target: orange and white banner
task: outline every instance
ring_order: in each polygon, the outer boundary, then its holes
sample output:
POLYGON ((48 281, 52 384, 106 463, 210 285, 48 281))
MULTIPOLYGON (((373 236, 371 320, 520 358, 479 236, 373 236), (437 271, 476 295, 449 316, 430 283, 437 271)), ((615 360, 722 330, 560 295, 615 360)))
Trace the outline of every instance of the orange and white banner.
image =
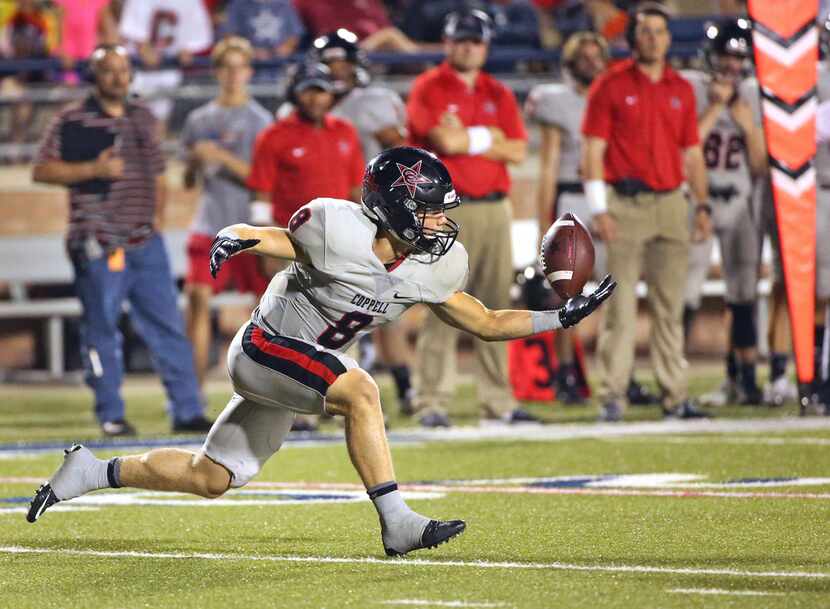
POLYGON ((809 383, 813 377, 813 346, 815 302, 816 208, 816 178, 813 164, 816 148, 815 118, 817 106, 816 90, 818 53, 817 0, 748 0, 749 14, 753 21, 753 41, 757 74, 763 98, 764 127, 770 159, 771 175, 785 283, 788 300, 798 378, 801 383, 809 383))

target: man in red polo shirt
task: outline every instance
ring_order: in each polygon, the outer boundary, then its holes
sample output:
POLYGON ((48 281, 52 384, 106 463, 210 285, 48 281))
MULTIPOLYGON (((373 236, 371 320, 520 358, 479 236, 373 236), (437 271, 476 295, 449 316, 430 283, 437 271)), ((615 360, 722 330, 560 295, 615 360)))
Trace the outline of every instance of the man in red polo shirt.
POLYGON ((288 96, 295 110, 260 133, 255 144, 251 170, 246 185, 258 195, 253 205, 253 221, 258 224, 275 224, 283 228, 297 209, 314 198, 326 197, 360 201, 364 161, 358 135, 352 124, 329 113, 335 102, 332 79, 328 68, 322 64, 301 65, 289 86, 288 96))
POLYGON ((711 229, 705 166, 698 135, 695 99, 691 85, 667 65, 666 56, 671 42, 666 9, 657 3, 639 4, 630 21, 627 35, 634 57, 617 65, 595 81, 591 88, 582 128, 584 137, 585 194, 594 216, 594 227, 607 246, 608 270, 618 282, 617 294, 610 300, 598 341, 598 372, 603 406, 601 420, 619 421, 625 406, 626 389, 633 365, 636 336, 637 298, 635 288, 641 274, 645 276, 653 322, 649 345, 666 415, 687 418, 703 416, 687 398, 687 380, 683 350, 682 311, 690 238, 697 240, 707 237, 711 229), (680 187, 687 180, 694 203, 694 235, 690 237, 689 204, 680 187))
MULTIPOLYGON (((256 192, 257 199, 252 205, 252 224, 286 226, 294 212, 309 201, 318 198, 344 199, 359 202, 365 165, 358 133, 351 123, 329 113, 335 102, 333 81, 328 67, 320 63, 301 64, 288 85, 288 100, 295 108, 287 117, 278 120, 258 135, 254 150, 251 172, 247 181, 248 188, 256 192)), ((296 417, 292 430, 309 431, 317 429, 317 416, 300 416, 296 417)), ((276 266, 266 266, 269 275, 282 269, 278 261, 276 266)))
MULTIPOLYGON (((507 196, 511 184, 506 164, 520 162, 525 158, 527 136, 516 100, 508 88, 481 70, 486 60, 492 27, 489 17, 481 11, 472 10, 449 15, 445 23, 446 61, 415 79, 408 100, 409 129, 413 144, 435 152, 447 166, 464 204, 452 212, 453 218, 465 227, 461 238, 469 254, 470 268, 467 290, 490 308, 504 308, 510 305, 509 292, 513 277, 512 250, 510 235, 511 206, 507 196)), ((418 339, 416 355, 416 408, 420 408, 422 425, 431 427, 450 425, 443 409, 454 396, 457 333, 429 315, 418 339)), ((509 385, 506 350, 504 343, 486 343, 475 339, 478 398, 486 417, 513 422, 536 420, 529 413, 517 408, 509 385)))

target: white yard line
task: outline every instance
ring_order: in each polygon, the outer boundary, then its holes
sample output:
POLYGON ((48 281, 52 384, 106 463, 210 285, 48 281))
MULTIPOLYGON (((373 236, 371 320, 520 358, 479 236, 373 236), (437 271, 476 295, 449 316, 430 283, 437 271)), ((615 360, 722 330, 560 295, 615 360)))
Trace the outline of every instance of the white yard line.
POLYGON ((687 594, 710 595, 723 595, 746 596, 780 596, 786 594, 783 592, 755 591, 751 590, 736 590, 714 589, 682 588, 677 588, 666 590, 670 593, 687 594))
POLYGON ((379 601, 378 604, 391 605, 442 607, 465 608, 483 608, 504 607, 509 606, 505 603, 474 602, 460 601, 443 601, 424 599, 400 599, 398 600, 393 600, 379 601))
POLYGON ((610 442, 635 442, 681 444, 755 444, 773 446, 782 445, 830 446, 830 438, 796 437, 774 437, 752 436, 745 437, 733 436, 706 437, 700 436, 668 436, 664 437, 651 436, 647 437, 607 438, 603 440, 610 442))
POLYGON ((526 570, 546 570, 625 573, 640 573, 695 576, 706 575, 771 579, 830 579, 830 572, 790 571, 758 571, 731 569, 693 568, 680 568, 617 564, 573 564, 557 562, 542 563, 470 561, 450 560, 443 561, 412 558, 395 559, 367 557, 357 558, 321 556, 263 555, 229 554, 190 552, 163 552, 107 551, 45 548, 18 546, 0 546, 0 554, 36 554, 86 556, 104 558, 198 560, 333 564, 355 564, 379 566, 392 566, 487 569, 526 570))
MULTIPOLYGON (((610 424, 589 423, 585 424, 515 425, 504 424, 460 427, 438 430, 427 430, 416 428, 395 430, 388 433, 391 443, 398 445, 438 441, 560 441, 584 439, 604 439, 637 436, 659 436, 685 434, 761 433, 770 432, 830 430, 830 417, 784 417, 772 419, 730 419, 653 421, 610 424)), ((310 438, 293 437, 282 448, 307 447, 329 444, 342 438, 343 432, 337 431, 310 438)), ((12 447, 0 443, 1 452, 15 454, 52 454, 61 452, 59 448, 21 445, 12 447)), ((148 445, 143 445, 140 441, 127 447, 119 447, 117 443, 100 450, 134 453, 148 447, 159 447, 157 439, 148 439, 148 445)))
MULTIPOLYGON (((602 496, 621 497, 653 497, 691 499, 697 498, 748 499, 819 500, 830 501, 830 492, 807 493, 803 492, 756 491, 730 491, 669 489, 573 487, 505 486, 496 484, 485 484, 472 486, 452 484, 411 484, 403 483, 398 485, 402 491, 411 493, 510 494, 602 496)), ((247 485, 248 489, 263 489, 300 490, 356 491, 363 492, 364 488, 360 484, 347 483, 270 482, 262 481, 254 481, 247 485)), ((0 484, 39 484, 43 482, 43 478, 15 477, 0 477, 0 484)), ((212 506, 220 506, 221 500, 198 500, 199 505, 212 506)), ((793 482, 791 486, 797 486, 798 482, 793 482)))

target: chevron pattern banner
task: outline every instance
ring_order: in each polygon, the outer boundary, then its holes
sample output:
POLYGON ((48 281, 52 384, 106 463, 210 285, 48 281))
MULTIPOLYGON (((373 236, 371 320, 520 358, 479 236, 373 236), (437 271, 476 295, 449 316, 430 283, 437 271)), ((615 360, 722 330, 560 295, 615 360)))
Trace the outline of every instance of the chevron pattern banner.
POLYGON ((817 107, 816 91, 818 58, 818 30, 817 26, 818 0, 748 0, 749 15, 753 21, 753 42, 758 80, 761 86, 765 134, 769 153, 772 183, 786 289, 788 300, 798 378, 801 383, 809 383, 813 377, 813 345, 815 302, 816 212, 816 177, 813 164, 816 148, 815 118, 817 107))

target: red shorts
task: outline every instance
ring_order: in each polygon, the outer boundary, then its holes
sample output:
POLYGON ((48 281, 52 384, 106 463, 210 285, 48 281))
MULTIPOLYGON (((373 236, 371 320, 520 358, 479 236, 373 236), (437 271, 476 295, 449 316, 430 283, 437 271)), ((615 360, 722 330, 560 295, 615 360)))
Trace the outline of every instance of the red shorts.
POLYGON ((238 292, 248 292, 260 296, 264 293, 270 280, 260 269, 259 261, 255 255, 244 252, 233 257, 223 265, 215 279, 211 276, 209 268, 209 255, 213 237, 205 234, 192 233, 187 242, 188 264, 188 270, 185 282, 189 285, 206 285, 212 287, 214 294, 223 291, 232 285, 238 292))

